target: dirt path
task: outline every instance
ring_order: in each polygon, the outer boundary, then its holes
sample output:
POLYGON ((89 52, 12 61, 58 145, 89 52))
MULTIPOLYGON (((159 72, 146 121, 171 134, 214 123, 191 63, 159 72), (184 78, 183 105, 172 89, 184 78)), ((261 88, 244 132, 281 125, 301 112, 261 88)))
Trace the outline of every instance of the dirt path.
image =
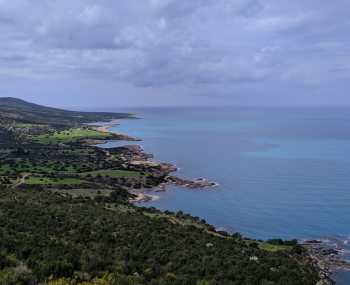
POLYGON ((25 179, 31 174, 29 173, 23 173, 21 178, 14 184, 13 185, 14 188, 19 186, 25 183, 25 179))

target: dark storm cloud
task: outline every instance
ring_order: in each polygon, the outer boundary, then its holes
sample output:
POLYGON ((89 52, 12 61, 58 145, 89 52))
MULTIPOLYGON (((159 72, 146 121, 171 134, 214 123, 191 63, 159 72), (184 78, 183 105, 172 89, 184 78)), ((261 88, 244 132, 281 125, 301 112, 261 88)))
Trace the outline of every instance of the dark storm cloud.
POLYGON ((350 56, 349 18, 350 2, 346 0, 333 1, 309 0, 288 1, 284 0, 139 0, 74 0, 40 0, 36 1, 24 0, 0 1, 0 75, 16 77, 63 78, 98 78, 129 83, 135 86, 160 87, 176 85, 206 90, 210 84, 210 90, 232 90, 236 85, 260 82, 273 85, 276 81, 319 86, 328 81, 344 80, 349 78, 350 56))

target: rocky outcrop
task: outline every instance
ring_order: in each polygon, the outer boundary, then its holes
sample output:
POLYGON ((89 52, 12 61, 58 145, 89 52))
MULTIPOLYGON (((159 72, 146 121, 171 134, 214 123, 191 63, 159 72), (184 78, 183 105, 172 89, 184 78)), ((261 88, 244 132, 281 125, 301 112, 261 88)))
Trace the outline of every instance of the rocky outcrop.
POLYGON ((113 140, 130 141, 141 141, 141 139, 133 137, 128 135, 117 133, 112 133, 112 135, 111 139, 113 140))
POLYGON ((320 280, 316 285, 331 285, 336 284, 331 277, 333 271, 341 269, 346 270, 350 270, 350 263, 344 260, 341 256, 342 250, 338 248, 333 248, 325 244, 321 241, 317 240, 311 240, 301 243, 307 250, 314 263, 315 267, 318 269, 320 280))
POLYGON ((203 178, 199 178, 194 180, 185 179, 174 176, 168 176, 165 180, 169 183, 175 184, 176 186, 180 186, 190 188, 201 188, 212 187, 217 186, 217 183, 213 182, 203 178))
POLYGON ((326 278, 328 279, 322 279, 315 285, 332 285, 336 284, 333 280, 326 278))

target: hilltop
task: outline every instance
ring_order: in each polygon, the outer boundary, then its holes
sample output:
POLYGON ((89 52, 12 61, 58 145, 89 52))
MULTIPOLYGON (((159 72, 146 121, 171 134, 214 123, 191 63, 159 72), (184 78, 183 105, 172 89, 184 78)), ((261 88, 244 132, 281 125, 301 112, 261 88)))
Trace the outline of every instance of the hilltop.
POLYGON ((71 111, 49 107, 43 106, 25 101, 17 98, 7 97, 0 97, 0 117, 4 119, 14 119, 18 122, 27 123, 43 123, 57 125, 68 125, 91 122, 106 121, 123 118, 132 117, 132 114, 121 113, 99 112, 87 112, 71 111))

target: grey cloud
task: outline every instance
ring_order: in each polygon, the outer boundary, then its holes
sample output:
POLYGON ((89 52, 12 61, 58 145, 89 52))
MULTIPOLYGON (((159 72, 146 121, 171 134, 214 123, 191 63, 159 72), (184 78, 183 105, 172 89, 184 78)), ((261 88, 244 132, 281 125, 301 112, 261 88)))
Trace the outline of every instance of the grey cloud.
POLYGON ((18 63, 18 62, 22 62, 29 59, 27 56, 21 55, 12 54, 8 55, 5 54, 1 55, 0 56, 0 62, 9 62, 9 63, 13 62, 18 63))
POLYGON ((208 85, 217 86, 219 90, 232 88, 236 85, 245 85, 262 81, 266 84, 272 84, 276 81, 321 84, 325 81, 348 78, 350 38, 346 35, 350 25, 347 13, 350 8, 350 1, 341 0, 336 2, 316 0, 305 1, 269 0, 262 1, 256 0, 145 0, 105 0, 47 1, 11 0, 13 1, 0 1, 0 39, 2 43, 0 47, 0 74, 27 76, 34 74, 50 78, 69 78, 82 77, 124 82, 137 86, 158 87, 176 85, 205 90, 208 85), (19 63, 23 65, 19 71, 19 63))
POLYGON ((182 18, 187 17, 196 11, 196 10, 203 9, 214 4, 214 0, 197 0, 187 1, 165 0, 151 0, 151 5, 155 10, 157 14, 164 17, 173 18, 182 18))

